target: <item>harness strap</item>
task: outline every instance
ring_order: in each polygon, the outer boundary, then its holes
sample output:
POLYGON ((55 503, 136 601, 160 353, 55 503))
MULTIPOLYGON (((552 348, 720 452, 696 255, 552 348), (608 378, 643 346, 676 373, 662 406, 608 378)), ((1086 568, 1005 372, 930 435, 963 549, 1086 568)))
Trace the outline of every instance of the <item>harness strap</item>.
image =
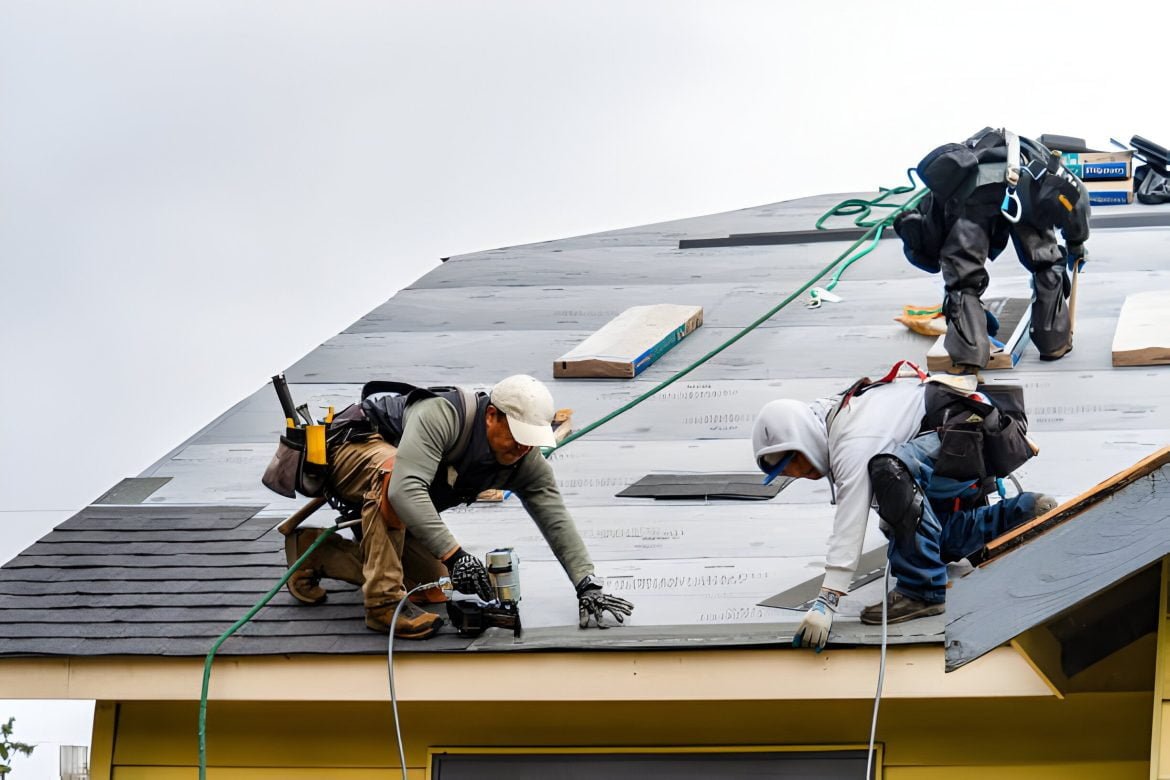
POLYGON ((845 408, 852 399, 875 387, 891 383, 898 379, 904 366, 912 369, 920 381, 926 382, 928 375, 914 362, 907 360, 901 360, 893 366, 887 374, 878 380, 872 381, 866 376, 858 380, 843 393, 841 399, 830 411, 826 418, 826 430, 830 429, 841 410, 845 408))
POLYGON ((1010 188, 1016 188, 1020 177, 1020 141, 1018 136, 1014 132, 1004 129, 1002 132, 1007 145, 1007 162, 1005 176, 1005 181, 1010 188))
POLYGON ((460 459, 466 451, 469 444, 476 415, 478 409, 477 394, 467 391, 462 388, 455 388, 458 392, 463 408, 463 425, 449 459, 453 461, 460 459))

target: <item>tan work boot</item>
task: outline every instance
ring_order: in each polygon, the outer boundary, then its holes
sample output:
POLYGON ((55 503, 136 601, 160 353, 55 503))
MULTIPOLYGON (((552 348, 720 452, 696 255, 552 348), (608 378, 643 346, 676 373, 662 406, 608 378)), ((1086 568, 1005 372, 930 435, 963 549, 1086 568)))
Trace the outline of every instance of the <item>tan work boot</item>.
MULTIPOLYGON (((311 605, 323 603, 327 598, 327 592, 319 585, 322 578, 336 579, 360 586, 364 581, 358 545, 334 533, 315 550, 313 554, 287 582, 287 588, 290 594, 300 602, 311 605)), ((325 529, 308 527, 298 529, 286 538, 285 546, 287 563, 290 567, 319 537, 325 529)))
MULTIPOLYGON (((436 634, 443 623, 442 619, 437 615, 424 611, 407 600, 403 605, 398 615, 394 633, 395 638, 418 640, 426 639, 436 634)), ((398 604, 393 603, 376 607, 367 607, 365 621, 368 628, 383 633, 389 633, 389 626, 398 604)))
POLYGON ((414 592, 409 598, 411 602, 422 605, 429 604, 437 604, 446 603, 448 599, 446 593, 441 587, 437 586, 414 592))

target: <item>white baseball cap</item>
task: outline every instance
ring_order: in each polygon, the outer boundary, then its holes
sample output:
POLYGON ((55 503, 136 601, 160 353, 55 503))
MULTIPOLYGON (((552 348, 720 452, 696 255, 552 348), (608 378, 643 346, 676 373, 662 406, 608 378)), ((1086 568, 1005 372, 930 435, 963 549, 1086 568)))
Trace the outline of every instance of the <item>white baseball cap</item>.
POLYGON ((526 446, 555 447, 557 443, 551 425, 555 412, 555 407, 551 394, 545 385, 529 375, 514 375, 504 379, 495 385, 490 394, 490 403, 505 414, 511 434, 518 443, 526 446))

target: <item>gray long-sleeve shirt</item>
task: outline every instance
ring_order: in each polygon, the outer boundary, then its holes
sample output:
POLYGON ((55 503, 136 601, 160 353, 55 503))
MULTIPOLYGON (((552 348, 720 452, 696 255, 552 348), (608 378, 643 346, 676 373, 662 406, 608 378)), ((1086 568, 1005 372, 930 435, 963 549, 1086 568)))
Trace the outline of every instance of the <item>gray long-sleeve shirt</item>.
MULTIPOLYGON (((457 411, 442 398, 430 398, 412 404, 405 410, 403 435, 399 444, 389 488, 390 504, 404 524, 437 558, 446 557, 459 545, 443 521, 429 494, 429 488, 433 480, 443 479, 453 484, 456 476, 450 467, 447 474, 437 474, 441 461, 454 448, 460 432, 457 411)), ((559 492, 551 465, 535 447, 521 459, 515 469, 501 465, 483 489, 502 488, 510 476, 507 488, 516 494, 574 584, 595 571, 591 559, 559 492)))

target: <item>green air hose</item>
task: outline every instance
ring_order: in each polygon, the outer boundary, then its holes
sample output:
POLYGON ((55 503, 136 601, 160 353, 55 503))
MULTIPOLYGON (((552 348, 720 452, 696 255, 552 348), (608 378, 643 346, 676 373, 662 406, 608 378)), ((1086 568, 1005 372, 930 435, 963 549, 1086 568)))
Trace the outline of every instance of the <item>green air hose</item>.
MULTIPOLYGON (((814 285, 862 244, 869 241, 872 245, 861 253, 849 259, 847 265, 852 263, 869 252, 880 237, 882 231, 901 212, 916 205, 928 190, 924 190, 900 205, 886 204, 881 205, 896 210, 882 219, 872 223, 867 231, 848 248, 803 285, 775 306, 726 341, 683 369, 614 411, 569 436, 555 447, 544 449, 546 456, 580 438, 644 401, 688 374, 741 339, 773 316, 814 285)), ((886 194, 906 189, 900 187, 896 190, 885 190, 886 194)))
POLYGON ((199 754, 199 780, 206 780, 206 715, 211 669, 215 655, 222 644, 238 630, 255 616, 284 586, 292 575, 297 571, 317 548, 331 535, 337 531, 340 526, 334 526, 325 529, 306 551, 284 574, 277 584, 270 590, 241 618, 224 632, 215 642, 205 657, 198 722, 199 754))
MULTIPOLYGON (((812 287, 823 277, 848 258, 847 262, 837 270, 831 285, 835 285, 842 271, 872 250, 886 227, 892 224, 897 215, 915 206, 928 191, 924 189, 900 204, 881 203, 888 196, 913 192, 913 178, 910 186, 879 190, 883 193, 873 200, 849 199, 830 210, 818 220, 816 227, 823 230, 822 223, 831 216, 860 214, 854 224, 867 228, 866 232, 835 259, 782 301, 723 343, 683 369, 614 411, 569 436, 555 447, 542 450, 546 456, 582 437, 629 410, 685 376, 747 335, 812 287), (866 219, 874 207, 894 209, 882 219, 872 220, 866 219), (866 241, 871 243, 856 256, 849 256, 866 241)), ((326 528, 308 549, 285 573, 278 583, 242 617, 218 638, 205 658, 198 727, 199 747, 199 780, 206 780, 206 713, 211 669, 215 654, 224 642, 251 619, 273 598, 320 544, 337 530, 338 526, 326 528)))
MULTIPOLYGON (((814 227, 818 230, 826 230, 825 222, 833 217, 857 215, 854 224, 864 228, 880 227, 870 243, 856 255, 849 258, 840 265, 823 289, 829 292, 836 287, 845 270, 875 249, 886 226, 891 225, 897 214, 916 204, 927 190, 903 203, 887 203, 883 202, 887 197, 911 193, 915 190, 914 177, 914 169, 907 169, 907 175, 910 185, 892 188, 879 188, 880 195, 873 199, 850 198, 838 204, 819 218, 814 227), (897 210, 881 219, 869 219, 874 208, 892 208, 897 210)), ((812 291, 811 296, 816 299, 816 292, 812 291)))

